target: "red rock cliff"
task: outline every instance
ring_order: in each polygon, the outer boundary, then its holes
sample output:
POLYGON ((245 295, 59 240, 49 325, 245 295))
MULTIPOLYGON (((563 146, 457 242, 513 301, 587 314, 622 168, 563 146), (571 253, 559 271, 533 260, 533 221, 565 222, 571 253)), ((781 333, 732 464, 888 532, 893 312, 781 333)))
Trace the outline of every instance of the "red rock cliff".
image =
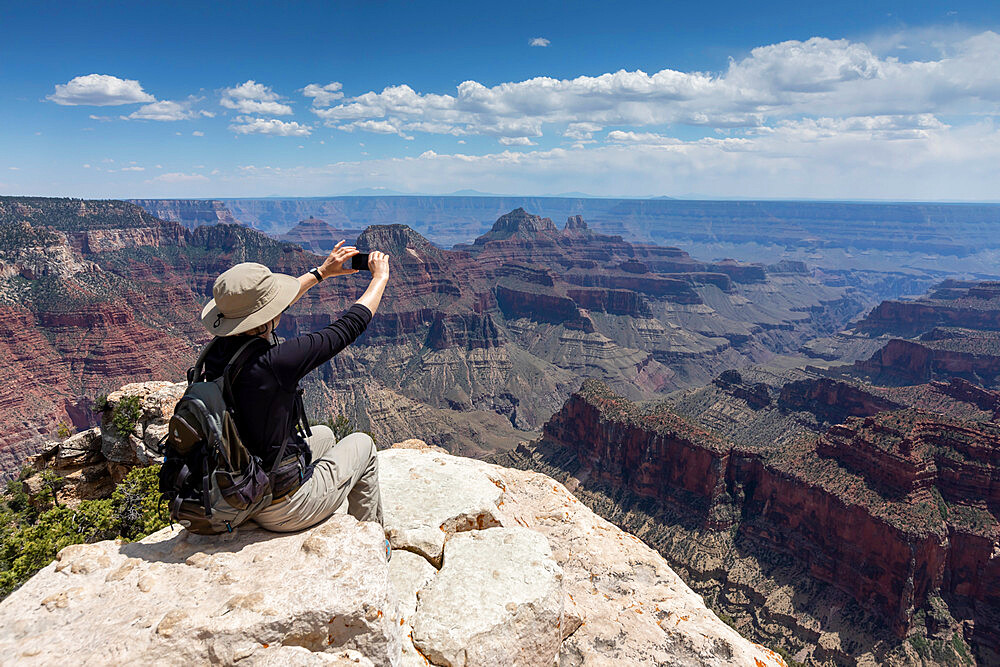
POLYGON ((691 424, 662 406, 643 410, 594 381, 588 381, 544 427, 543 440, 573 453, 582 466, 580 480, 599 480, 674 506, 709 530, 734 527, 740 534, 800 561, 815 578, 840 588, 886 619, 898 636, 903 636, 931 596, 944 595, 952 609, 975 625, 975 639, 997 649, 995 626, 1000 617, 1000 579, 987 580, 985 574, 998 571, 994 554, 1000 529, 994 515, 1000 505, 1000 428, 995 424, 954 420, 910 409, 882 412, 832 427, 819 441, 803 440, 778 451, 764 447, 758 450, 743 449, 691 424))

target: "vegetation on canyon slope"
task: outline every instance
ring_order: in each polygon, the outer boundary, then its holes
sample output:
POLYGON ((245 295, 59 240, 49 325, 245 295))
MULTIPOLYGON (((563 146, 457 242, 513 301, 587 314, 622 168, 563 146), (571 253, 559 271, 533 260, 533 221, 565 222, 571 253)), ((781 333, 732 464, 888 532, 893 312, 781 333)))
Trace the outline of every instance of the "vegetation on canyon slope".
POLYGON ((161 508, 157 477, 159 466, 133 469, 116 488, 111 498, 98 500, 84 500, 73 508, 60 503, 58 476, 43 474, 41 487, 32 490, 25 480, 33 471, 27 469, 15 480, 9 481, 0 501, 0 599, 7 596, 55 558, 59 550, 72 544, 96 542, 107 539, 137 540, 168 525, 166 510, 161 508))

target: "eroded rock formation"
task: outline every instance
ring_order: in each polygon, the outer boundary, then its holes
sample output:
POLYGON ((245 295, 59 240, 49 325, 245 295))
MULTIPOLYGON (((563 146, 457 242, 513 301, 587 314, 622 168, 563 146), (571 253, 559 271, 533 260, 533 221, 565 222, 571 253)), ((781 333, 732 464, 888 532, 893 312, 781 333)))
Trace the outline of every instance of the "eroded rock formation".
POLYGON ((297 244, 305 250, 320 255, 325 255, 331 251, 339 241, 345 241, 345 245, 353 245, 356 240, 361 233, 362 229, 336 229, 323 220, 311 217, 301 221, 285 233, 277 236, 279 240, 297 244))
MULTIPOLYGON (((706 381, 727 367, 745 365, 797 347, 816 334, 834 331, 864 307, 867 296, 800 272, 768 273, 762 265, 697 261, 680 249, 630 244, 617 237, 592 233, 581 218, 573 218, 564 229, 520 209, 500 218, 494 230, 464 250, 442 250, 406 225, 370 225, 356 240, 362 250, 380 249, 392 254, 392 275, 386 298, 365 335, 307 382, 306 403, 316 419, 343 413, 385 443, 413 434, 462 454, 484 455, 532 436, 584 377, 599 378, 635 400, 706 381)), ((5 198, 0 199, 0 226, 6 235, 0 262, 0 318, 12 335, 0 337, 0 357, 10 360, 0 400, 0 415, 14 427, 0 436, 0 470, 10 474, 64 423, 71 431, 96 425, 91 405, 107 388, 166 375, 180 378, 208 337, 196 318, 218 274, 239 261, 259 261, 277 271, 300 276, 322 258, 239 225, 206 225, 190 231, 124 202, 5 198)), ((287 337, 324 327, 358 297, 365 287, 364 274, 325 282, 284 315, 279 334, 287 337)))
POLYGON ((172 200, 134 199, 129 201, 141 207, 157 218, 177 222, 189 229, 194 229, 202 225, 225 224, 239 224, 236 219, 223 201, 217 200, 172 200))
POLYGON ((644 409, 589 380, 546 425, 542 440, 495 458, 499 462, 544 470, 558 476, 595 509, 654 544, 714 605, 742 618, 736 626, 756 637, 781 635, 799 659, 840 662, 869 657, 881 662, 907 660, 912 648, 902 638, 913 633, 950 641, 956 634, 973 645, 986 663, 1000 651, 996 628, 1000 626, 1000 562, 994 555, 1000 540, 1000 429, 974 404, 967 409, 973 421, 901 406, 887 397, 941 407, 952 387, 930 387, 925 394, 899 392, 880 396, 827 380, 791 382, 781 392, 780 406, 755 406, 752 398, 732 393, 747 381, 730 375, 717 386, 685 399, 684 409, 701 409, 704 422, 718 424, 735 438, 721 436, 681 416, 667 403, 644 409), (729 407, 725 413, 705 402, 713 391, 729 407), (811 413, 818 436, 802 427, 811 413), (791 585, 795 598, 785 598, 781 590, 791 585), (824 430, 822 424, 844 419, 824 430))

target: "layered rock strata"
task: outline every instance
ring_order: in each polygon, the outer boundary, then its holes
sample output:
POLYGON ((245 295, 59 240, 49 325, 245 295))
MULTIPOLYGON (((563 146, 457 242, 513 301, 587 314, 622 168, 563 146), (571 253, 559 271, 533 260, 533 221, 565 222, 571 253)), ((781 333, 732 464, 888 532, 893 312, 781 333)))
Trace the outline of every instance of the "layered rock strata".
POLYGON ((194 229, 202 225, 225 224, 238 224, 237 220, 222 200, 166 200, 134 199, 128 201, 141 207, 154 216, 161 219, 177 222, 189 229, 194 229))
POLYGON ((962 330, 944 338, 932 338, 922 337, 918 340, 893 339, 867 359, 856 361, 853 369, 856 373, 868 376, 880 384, 920 384, 933 380, 959 378, 987 386, 996 386, 1000 380, 1000 332, 977 332, 962 330))
MULTIPOLYGON (((573 216, 564 229, 520 209, 498 219, 494 230, 465 250, 442 250, 405 225, 370 226, 356 240, 362 250, 380 249, 391 254, 393 267, 387 295, 366 334, 307 381, 306 398, 312 416, 322 419, 342 413, 386 442, 415 434, 460 453, 484 455, 532 436, 584 377, 599 378, 634 399, 648 399, 663 391, 706 382, 724 368, 745 365, 796 348, 812 336, 835 330, 864 307, 867 296, 799 272, 768 273, 762 265, 697 261, 680 249, 628 244, 620 238, 592 233, 581 218, 573 216)), ((0 391, 0 416, 16 427, 0 436, 0 469, 9 475, 63 424, 72 431, 96 425, 90 408, 98 395, 121 383, 165 376, 181 377, 209 337, 196 319, 217 275, 239 261, 257 261, 286 274, 301 275, 322 259, 240 225, 206 225, 190 231, 124 202, 1 198, 1 206, 0 311, 14 336, 0 336, 0 355, 11 360, 9 380, 0 391)), ((287 337, 323 328, 360 295, 365 286, 363 273, 323 282, 284 315, 279 334, 287 337)))
POLYGON ((939 327, 959 327, 995 331, 1000 330, 1000 282, 980 282, 953 280, 946 280, 938 285, 930 294, 912 301, 889 300, 882 303, 857 325, 858 331, 911 336, 939 327))
POLYGON ((323 220, 311 217, 301 221, 285 233, 277 236, 279 240, 297 244, 305 250, 320 255, 327 255, 339 241, 345 241, 345 245, 352 245, 361 233, 362 229, 336 229, 323 220))
MULTIPOLYGON (((874 658, 881 661, 907 660, 912 647, 899 639, 913 633, 951 640, 957 631, 987 662, 1000 648, 994 628, 1000 627, 1000 590, 988 580, 1000 573, 993 553, 1000 539, 996 491, 1000 480, 1000 432, 992 422, 959 420, 912 409, 880 411, 880 398, 854 395, 838 411, 873 412, 867 417, 850 417, 818 438, 800 430, 797 437, 728 440, 682 418, 665 405, 643 410, 597 383, 587 382, 546 425, 542 441, 495 459, 503 463, 535 467, 561 476, 594 507, 655 544, 715 605, 741 617, 738 626, 756 637, 779 636, 800 659, 810 656, 820 662, 874 658), (775 595, 762 609, 746 607, 775 595), (829 604, 841 604, 837 613, 823 613, 829 604), (783 597, 791 584, 795 598, 783 597)), ((786 405, 795 393, 821 413, 824 394, 852 394, 820 380, 810 389, 784 392, 786 405)), ((741 399, 750 415, 763 409, 741 399)))

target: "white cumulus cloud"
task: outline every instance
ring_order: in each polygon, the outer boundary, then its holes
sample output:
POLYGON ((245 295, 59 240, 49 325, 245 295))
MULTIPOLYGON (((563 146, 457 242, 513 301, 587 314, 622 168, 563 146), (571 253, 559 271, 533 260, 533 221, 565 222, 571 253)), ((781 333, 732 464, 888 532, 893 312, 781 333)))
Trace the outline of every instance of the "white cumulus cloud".
POLYGON ((110 75, 91 74, 76 77, 64 84, 57 84, 53 93, 46 98, 60 105, 71 106, 83 105, 94 106, 108 106, 154 102, 155 98, 144 91, 138 80, 123 79, 110 75))
POLYGON ((528 146, 537 145, 530 138, 521 136, 523 137, 499 137, 498 142, 505 146, 528 146))
POLYGON ((322 85, 313 83, 308 85, 303 88, 302 92, 304 96, 313 98, 312 105, 315 107, 327 107, 337 100, 341 99, 345 96, 342 90, 342 84, 338 82, 332 82, 328 84, 322 85))
POLYGON ((307 126, 294 121, 284 121, 277 119, 270 119, 240 116, 228 128, 238 134, 260 134, 282 136, 307 136, 311 134, 311 129, 307 126))
POLYGON ((279 102, 280 97, 268 86, 258 83, 253 80, 249 80, 234 87, 224 89, 220 103, 223 107, 237 110, 244 114, 289 115, 294 112, 289 105, 279 102))
POLYGON ((584 122, 569 123, 563 134, 564 137, 583 143, 588 143, 593 142, 593 133, 603 130, 602 126, 594 123, 584 122))
POLYGON ((388 122, 403 132, 417 131, 437 134, 539 137, 545 125, 567 126, 568 138, 587 141, 584 123, 596 126, 629 126, 633 129, 680 124, 720 129, 751 129, 805 116, 858 117, 966 113, 997 113, 1000 98, 1000 34, 989 31, 957 38, 945 45, 935 58, 905 61, 896 56, 881 55, 864 43, 815 37, 804 41, 788 41, 755 48, 744 58, 733 61, 720 73, 663 70, 653 73, 625 70, 569 79, 542 77, 487 86, 472 80, 459 84, 453 94, 419 92, 405 83, 343 99, 327 108, 314 108, 312 112, 329 123, 361 121, 388 122))
POLYGON ((318 167, 278 168, 262 167, 239 177, 249 195, 259 186, 307 195, 369 186, 373 181, 399 191, 448 192, 458 187, 539 195, 547 192, 578 190, 613 196, 673 195, 694 192, 710 195, 756 198, 791 197, 826 199, 954 199, 987 200, 996 198, 996 165, 1000 160, 1000 129, 989 118, 961 128, 947 125, 923 130, 927 136, 894 137, 882 135, 878 126, 903 128, 906 124, 929 125, 921 120, 883 119, 867 130, 856 118, 817 118, 819 126, 843 124, 857 129, 823 137, 805 145, 801 139, 802 128, 791 121, 775 131, 744 137, 705 138, 689 140, 657 133, 608 134, 617 140, 591 148, 503 151, 482 155, 425 151, 418 157, 346 161, 318 167))
POLYGON ((211 112, 196 110, 191 107, 197 100, 193 98, 183 102, 163 100, 144 105, 134 112, 126 116, 121 119, 134 120, 171 121, 190 120, 203 116, 212 117, 211 112))
POLYGON ((366 120, 364 121, 355 121, 348 124, 335 126, 340 130, 345 131, 352 132, 356 129, 369 132, 381 134, 394 134, 410 140, 414 137, 405 134, 398 125, 390 121, 378 120, 366 120))
POLYGON ((550 45, 550 40, 542 37, 537 37, 530 40, 530 46, 535 47, 546 47, 550 45))

